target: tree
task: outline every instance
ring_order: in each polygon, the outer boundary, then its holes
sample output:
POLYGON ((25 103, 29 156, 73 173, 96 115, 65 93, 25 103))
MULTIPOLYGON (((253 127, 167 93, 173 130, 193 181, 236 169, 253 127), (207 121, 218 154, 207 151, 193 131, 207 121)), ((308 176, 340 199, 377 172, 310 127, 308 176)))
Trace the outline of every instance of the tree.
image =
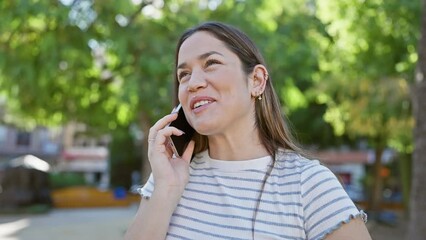
POLYGON ((410 211, 410 221, 407 238, 405 239, 421 240, 426 236, 426 222, 423 220, 426 213, 426 192, 425 188, 426 184, 426 178, 423 176, 426 171, 426 78, 426 1, 424 0, 423 1, 421 24, 421 35, 418 46, 418 55, 419 57, 416 70, 414 83, 411 90, 412 94, 413 110, 416 123, 414 130, 414 134, 415 148, 413 154, 413 168, 410 211))
POLYGON ((412 129, 413 122, 411 112, 408 87, 412 78, 412 71, 416 63, 415 43, 417 39, 417 32, 416 28, 419 10, 418 2, 406 1, 369 1, 365 2, 350 0, 342 1, 326 1, 318 2, 318 16, 324 23, 330 38, 326 41, 321 42, 324 52, 324 58, 320 65, 321 69, 322 81, 318 81, 319 94, 317 94, 318 100, 329 105, 324 118, 333 125, 337 135, 345 133, 353 137, 363 137, 368 139, 371 146, 375 149, 374 180, 372 188, 369 207, 371 211, 376 212, 380 210, 380 204, 382 193, 382 181, 380 173, 382 168, 381 158, 384 148, 391 147, 402 152, 411 151, 410 132, 406 129, 412 129))
MULTIPOLYGON (((404 2, 403 8, 394 0, 388 5, 371 0, 366 6, 355 0, 336 1, 326 7, 336 6, 348 15, 331 14, 322 16, 320 12, 335 13, 311 0, 272 1, 189 1, 185 0, 165 1, 100 1, 84 0, 66 1, 31 0, 27 1, 3 1, 0 5, 1 18, 5 24, 0 25, 0 95, 7 95, 8 111, 7 122, 22 124, 61 124, 71 121, 84 122, 100 132, 111 131, 126 131, 136 124, 145 135, 153 123, 172 109, 174 49, 178 35, 186 28, 205 20, 219 20, 233 24, 247 32, 261 48, 267 60, 274 84, 283 103, 285 112, 295 125, 305 143, 317 143, 321 146, 328 146, 333 139, 330 123, 335 127, 337 135, 366 135, 355 130, 367 123, 369 131, 375 134, 382 131, 372 131, 378 126, 397 129, 409 124, 406 90, 395 86, 406 85, 407 73, 412 70, 414 53, 412 28, 415 17, 415 3, 404 2), (359 121, 352 125, 336 116, 346 116, 345 114, 360 115, 359 121), (386 114, 386 124, 370 117, 378 109, 386 114), (384 83, 382 92, 364 92, 368 86, 384 83), (375 100, 375 106, 364 106, 371 99, 382 95, 396 97, 375 100), (390 111, 386 104, 400 102, 395 111, 390 111), (368 16, 358 24, 357 20, 364 16, 368 16), (346 127, 342 130, 339 126, 342 122, 346 127), (315 88, 319 88, 323 91, 318 93, 315 88), (355 12, 350 9, 356 5, 355 12)), ((147 153, 142 153, 145 179, 149 172, 147 153)), ((144 145, 141 151, 146 151, 147 138, 144 145)))
MULTIPOLYGON (((0 6, 2 18, 8 24, 3 24, 0 35, 0 79, 1 93, 7 96, 8 115, 5 120, 9 123, 13 123, 21 126, 32 127, 37 124, 48 125, 55 125, 71 121, 83 122, 101 129, 109 128, 113 122, 125 122, 129 119, 121 115, 122 110, 128 103, 121 98, 120 88, 118 84, 110 84, 108 76, 104 70, 104 65, 111 64, 111 59, 94 59, 101 49, 96 44, 95 37, 86 29, 68 19, 70 8, 63 5, 58 1, 53 1, 4 1, 0 6), (116 121, 104 121, 111 118, 116 121)), ((90 19, 80 24, 87 23, 90 19)))
MULTIPOLYGON (((290 4, 277 0, 258 3, 254 1, 227 1, 222 3, 213 1, 165 1, 162 5, 155 1, 119 1, 93 1, 89 0, 67 1, 3 1, 0 6, 1 18, 6 22, 0 28, 0 80, 1 94, 7 96, 8 115, 5 122, 21 125, 57 125, 70 121, 83 122, 100 132, 128 129, 132 123, 137 123, 142 131, 146 134, 153 122, 170 111, 172 100, 172 78, 174 46, 179 34, 186 28, 205 20, 221 20, 236 25, 251 35, 264 51, 275 79, 274 83, 287 105, 288 112, 308 106, 303 92, 309 88, 312 74, 317 70, 316 60, 318 52, 312 51, 315 34, 318 22, 303 0, 296 0, 290 4), (260 17, 253 18, 252 12, 260 17)), ((149 173, 148 162, 145 158, 144 165, 145 173, 149 173)))

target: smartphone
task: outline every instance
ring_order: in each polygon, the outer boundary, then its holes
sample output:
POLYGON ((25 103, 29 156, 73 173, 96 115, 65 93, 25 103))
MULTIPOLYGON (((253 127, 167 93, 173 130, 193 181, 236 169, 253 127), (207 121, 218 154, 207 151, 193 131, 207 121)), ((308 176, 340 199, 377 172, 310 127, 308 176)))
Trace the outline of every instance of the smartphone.
POLYGON ((178 113, 178 115, 177 119, 170 123, 169 126, 173 126, 185 133, 180 136, 173 135, 169 137, 169 142, 173 152, 177 157, 181 157, 185 150, 188 144, 191 140, 194 134, 195 134, 195 130, 191 127, 187 120, 182 107, 180 103, 173 111, 178 113))

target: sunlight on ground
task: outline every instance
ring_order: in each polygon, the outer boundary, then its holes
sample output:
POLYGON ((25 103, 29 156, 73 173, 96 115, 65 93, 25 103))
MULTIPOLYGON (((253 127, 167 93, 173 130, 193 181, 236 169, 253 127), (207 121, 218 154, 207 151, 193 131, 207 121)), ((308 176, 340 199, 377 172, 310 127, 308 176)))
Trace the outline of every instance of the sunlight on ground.
POLYGON ((17 232, 29 226, 29 220, 27 219, 22 219, 12 222, 4 223, 0 223, 0 239, 5 240, 19 240, 19 238, 13 236, 14 234, 15 236, 17 232))

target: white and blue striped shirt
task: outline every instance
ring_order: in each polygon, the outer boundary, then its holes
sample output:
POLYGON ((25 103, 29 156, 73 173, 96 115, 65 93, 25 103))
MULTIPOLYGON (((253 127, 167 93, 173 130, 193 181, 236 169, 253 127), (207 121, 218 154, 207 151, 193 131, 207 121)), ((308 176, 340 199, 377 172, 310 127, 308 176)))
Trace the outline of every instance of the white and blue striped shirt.
MULTIPOLYGON (((207 150, 197 155, 190 164, 190 174, 189 181, 179 203, 172 216, 167 235, 167 239, 293 239, 301 240, 308 239, 322 239, 329 233, 336 229, 343 223, 362 215, 348 196, 332 172, 315 160, 309 160, 291 152, 278 151, 275 164, 265 184, 264 179, 269 167, 273 162, 271 157, 264 157, 252 160, 236 161, 215 160, 210 158, 207 150)), ((149 197, 154 189, 154 184, 152 175, 141 191, 143 195, 149 197)))

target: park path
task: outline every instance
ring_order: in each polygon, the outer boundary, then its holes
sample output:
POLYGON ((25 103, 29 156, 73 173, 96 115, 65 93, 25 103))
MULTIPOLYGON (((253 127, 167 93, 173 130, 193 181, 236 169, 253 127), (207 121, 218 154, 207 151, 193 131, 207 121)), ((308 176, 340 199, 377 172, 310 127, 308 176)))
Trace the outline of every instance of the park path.
POLYGON ((55 209, 46 214, 32 215, 0 216, 0 239, 5 240, 54 240, 58 239, 65 240, 73 240, 77 239, 82 240, 117 240, 122 239, 125 232, 137 209, 137 206, 121 208, 99 208, 77 209, 55 209))
MULTIPOLYGON (((101 208, 71 209, 52 209, 48 214, 30 215, 0 215, 0 239, 5 240, 73 240, 77 239, 82 240, 116 240, 123 239, 123 235, 137 210, 137 205, 132 205, 128 207, 101 208)), ((367 226, 374 240, 403 240, 407 228, 404 220, 401 216, 397 225, 393 227, 377 223, 370 221, 367 226)))

